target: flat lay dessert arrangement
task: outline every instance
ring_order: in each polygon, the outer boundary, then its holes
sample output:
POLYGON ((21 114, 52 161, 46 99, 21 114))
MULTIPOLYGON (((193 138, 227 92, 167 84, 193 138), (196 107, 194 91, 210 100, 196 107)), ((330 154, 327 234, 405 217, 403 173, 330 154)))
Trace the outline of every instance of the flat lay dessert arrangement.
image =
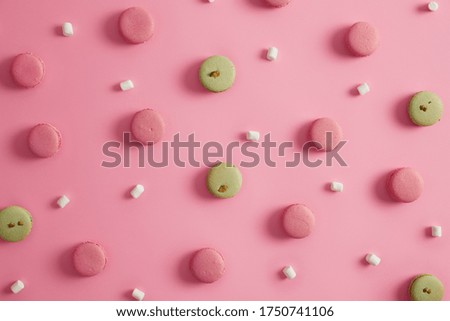
POLYGON ((352 0, 312 2, 297 0, 165 0, 101 3, 42 0, 37 3, 21 0, 0 4, 0 36, 4 41, 0 58, 2 178, 0 193, 0 300, 392 300, 437 301, 449 299, 445 289, 450 283, 450 243, 445 231, 450 224, 447 199, 450 130, 445 109, 449 100, 450 64, 446 32, 450 26, 450 6, 444 3, 400 0, 390 5, 352 0))

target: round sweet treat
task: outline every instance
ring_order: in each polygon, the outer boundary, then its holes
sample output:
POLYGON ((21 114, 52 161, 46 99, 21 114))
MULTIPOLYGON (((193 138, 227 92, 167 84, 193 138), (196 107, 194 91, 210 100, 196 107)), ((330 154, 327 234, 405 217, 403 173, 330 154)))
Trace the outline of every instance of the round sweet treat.
POLYGON ((29 212, 25 209, 21 207, 17 206, 10 206, 0 211, 0 238, 5 241, 12 242, 17 242, 25 239, 31 231, 32 227, 32 218, 29 212))
POLYGON ((229 165, 225 163, 219 163, 210 169, 207 176, 207 187, 210 193, 214 196, 220 198, 230 198, 236 195, 240 190, 242 183, 242 177, 240 171, 237 167, 233 165, 229 165))
POLYGON ((337 122, 332 119, 328 118, 321 118, 314 121, 311 126, 309 133, 311 141, 316 144, 317 148, 324 151, 330 151, 334 149, 339 143, 343 138, 343 133, 341 128, 337 122))
POLYGON ((370 24, 366 22, 357 22, 351 26, 347 36, 347 43, 352 53, 357 56, 367 56, 373 54, 379 46, 380 41, 378 32, 376 28, 370 24))
POLYGON ((291 0, 265 0, 267 4, 268 4, 275 7, 282 7, 288 5, 291 0))
POLYGON ((315 225, 315 217, 312 211, 306 206, 302 204, 294 204, 285 209, 282 219, 282 224, 284 229, 288 235, 294 238, 303 238, 308 236, 312 231, 315 225))
POLYGON ((202 63, 199 72, 199 76, 201 84, 207 89, 212 92, 222 92, 227 90, 233 85, 235 78, 235 66, 227 57, 215 55, 208 58, 202 63))
POLYGON ((423 192, 424 185, 424 181, 419 172, 414 169, 406 167, 407 168, 400 168, 393 171, 389 175, 386 185, 388 193, 391 197, 395 201, 408 203, 417 200, 423 192))
POLYGON ((103 248, 98 244, 91 242, 86 242, 79 245, 75 250, 73 254, 73 262, 75 270, 82 276, 93 276, 99 273, 104 270, 107 261, 105 253, 103 248))
POLYGON ((13 61, 11 67, 11 74, 14 81, 19 85, 26 88, 31 88, 37 86, 42 80, 44 76, 44 63, 40 58, 36 56, 31 53, 23 53, 16 56, 13 61))
POLYGON ((157 111, 150 109, 145 109, 136 113, 133 118, 131 124, 131 132, 136 140, 140 141, 141 143, 150 145, 159 142, 162 138, 165 131, 165 125, 164 121, 162 117, 157 111))
POLYGON ((28 139, 28 144, 31 151, 38 157, 47 158, 52 156, 58 152, 61 146, 62 140, 60 132, 53 126, 44 122, 43 124, 39 124, 32 128, 29 134, 28 139))
POLYGON ((438 122, 441 118, 443 113, 443 104, 439 96, 433 92, 427 91, 422 91, 415 94, 411 99, 409 103, 408 113, 410 118, 413 123, 419 126, 429 126, 433 125, 438 122))
POLYGON ((148 41, 152 36, 154 32, 154 22, 152 18, 145 9, 138 7, 131 7, 122 12, 119 18, 119 29, 124 39, 131 43, 136 44, 142 43, 148 41))
POLYGON ((409 295, 411 300, 416 301, 442 301, 444 294, 444 287, 441 281, 436 277, 432 275, 428 274, 422 274, 415 277, 411 283, 409 287, 409 295))
POLYGON ((211 248, 203 248, 196 252, 191 259, 190 264, 190 268, 194 276, 200 281, 206 283, 211 283, 216 281, 222 277, 225 271, 225 264, 223 256, 216 250, 211 248))

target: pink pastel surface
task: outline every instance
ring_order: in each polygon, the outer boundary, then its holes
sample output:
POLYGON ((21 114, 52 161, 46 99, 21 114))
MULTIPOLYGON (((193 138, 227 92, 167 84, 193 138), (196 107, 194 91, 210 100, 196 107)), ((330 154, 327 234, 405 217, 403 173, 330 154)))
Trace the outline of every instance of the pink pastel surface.
MULTIPOLYGON (((216 1, 213 5, 201 0, 37 1, 16 0, 0 2, 0 36, 4 40, 0 54, 0 90, 2 113, 0 131, 2 182, 0 190, 2 208, 12 204, 25 206, 33 215, 33 230, 24 242, 15 243, 0 242, 0 300, 130 300, 134 287, 145 291, 147 300, 332 300, 406 300, 409 281, 419 273, 432 273, 450 287, 450 219, 448 203, 450 119, 446 113, 438 124, 425 128, 412 125, 407 114, 407 102, 416 91, 431 90, 438 93, 447 107, 450 101, 450 44, 447 40, 450 26, 450 7, 444 2, 435 14, 424 10, 427 1, 405 0, 386 2, 353 0, 293 1, 283 9, 274 9, 257 0, 216 1), (149 106, 162 113, 167 124, 165 140, 178 132, 184 140, 193 131, 200 142, 215 140, 224 144, 242 138, 246 130, 257 130, 279 142, 294 141, 298 152, 312 121, 323 116, 337 119, 349 141, 340 152, 349 166, 284 168, 281 157, 279 167, 241 168, 243 183, 240 193, 231 199, 214 199, 205 188, 206 168, 170 166, 166 168, 138 168, 137 149, 132 150, 131 168, 102 168, 102 145, 109 140, 118 140, 129 128, 133 113, 149 106), (228 56, 236 66, 236 80, 232 89, 220 94, 207 93, 198 82, 198 66, 206 57, 216 54, 228 56), (151 40, 137 47, 124 42, 117 28, 119 13, 131 6, 142 6, 152 13, 158 28, 151 40), (424 178, 426 189, 416 202, 405 204, 391 201, 385 190, 385 178, 392 169, 406 166, 416 168, 424 178), (46 79, 32 90, 19 90, 10 77, 9 66, 16 53, 34 51, 46 62, 46 79), (218 248, 226 259, 227 269, 221 280, 212 284, 199 284, 188 270, 191 253, 202 247, 218 248), (50 122, 64 134, 64 147, 51 159, 37 159, 30 154, 26 141, 29 128, 40 122, 50 122), (93 278, 80 277, 74 270, 71 256, 76 245, 86 240, 97 240, 108 251, 108 267, 93 278), (379 30, 383 42, 374 55, 364 58, 353 58, 346 50, 345 33, 355 21, 371 21, 379 30), (278 221, 283 210, 292 203, 304 203, 314 210, 316 221, 314 233, 302 240, 287 237, 278 221), (145 191, 137 201, 128 196, 130 187, 138 183, 145 185, 145 191), (71 21, 77 34, 69 39, 61 35, 61 23, 71 21), (379 267, 368 266, 363 257, 371 251, 383 259, 379 267), (293 265, 298 275, 295 280, 285 280, 280 271, 287 265, 293 265), (19 278, 27 285, 19 295, 11 294, 8 287, 19 278), (276 63, 264 59, 269 46, 276 46, 280 51, 276 63), (136 88, 122 93, 117 85, 122 79, 132 79, 136 88), (364 81, 370 84, 371 93, 359 97, 354 88, 364 81), (344 193, 329 192, 329 182, 337 180, 345 184, 344 193), (443 238, 432 238, 429 234, 431 224, 443 226, 443 238), (64 193, 72 200, 63 210, 54 203, 64 193)), ((325 159, 326 153, 315 153, 311 158, 325 159)), ((242 158, 236 153, 235 164, 242 158)), ((292 150, 285 153, 291 160, 292 150)))

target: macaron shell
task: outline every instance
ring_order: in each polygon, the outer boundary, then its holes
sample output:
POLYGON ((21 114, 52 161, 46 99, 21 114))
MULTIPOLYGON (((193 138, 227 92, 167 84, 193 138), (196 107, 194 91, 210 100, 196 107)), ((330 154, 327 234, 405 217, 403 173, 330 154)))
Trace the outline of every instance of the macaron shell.
POLYGON ((339 143, 343 138, 343 134, 342 130, 340 126, 337 122, 332 119, 328 118, 321 118, 314 121, 311 125, 309 133, 311 141, 314 142, 319 150, 330 151, 334 149, 339 143), (331 132, 331 142, 327 142, 327 132, 331 132))
POLYGON ((413 123, 419 126, 430 126, 435 124, 442 118, 443 110, 443 104, 439 96, 433 92, 427 91, 422 91, 415 94, 411 99, 409 103, 408 109, 408 113, 410 118, 413 123))
POLYGON ((242 184, 242 176, 239 169, 235 166, 224 163, 220 163, 209 169, 207 177, 207 187, 210 193, 214 196, 220 198, 230 198, 236 195, 240 191, 242 184))
POLYGON ((49 124, 45 123, 43 124, 39 124, 32 128, 29 134, 28 139, 28 145, 30 149, 35 155, 39 157, 46 158, 50 157, 56 154, 59 150, 62 142, 62 138, 60 132, 53 126, 49 124))
POLYGON ((350 27, 347 37, 347 44, 352 53, 357 56, 366 56, 370 55, 376 51, 379 46, 380 40, 379 34, 376 28, 370 24, 366 22, 357 22, 350 27))
POLYGON ((134 116, 131 123, 131 132, 136 140, 137 140, 144 144, 153 144, 159 142, 162 138, 164 134, 165 130, 165 123, 161 115, 157 111, 150 109, 144 109, 144 110, 137 112, 134 116))
POLYGON ((29 212, 25 209, 19 206, 10 206, 0 211, 0 238, 5 241, 12 242, 17 242, 23 240, 28 236, 31 231, 32 227, 32 218, 29 212))
POLYGON ((422 274, 415 277, 410 284, 409 291, 410 299, 414 301, 442 301, 444 294, 444 287, 441 281, 436 277, 430 274, 422 274))
POLYGON ((86 242, 79 245, 75 250, 73 254, 73 262, 75 270, 82 276, 93 276, 99 273, 104 270, 107 261, 105 252, 103 248, 99 245, 95 243, 91 242, 86 242))
POLYGON ((225 271, 225 262, 223 257, 217 250, 210 248, 203 248, 195 253, 191 259, 190 263, 190 267, 191 271, 196 278, 200 281, 206 283, 211 283, 216 281, 220 279, 223 275, 225 271))
POLYGON ((306 237, 310 235, 315 225, 315 217, 312 211, 306 206, 302 204, 294 204, 285 209, 282 219, 282 224, 285 231, 288 235, 294 238, 302 238, 306 237))
POLYGON ((145 9, 138 7, 129 8, 122 12, 119 18, 119 28, 120 32, 126 41, 130 43, 137 44, 145 42, 149 40, 153 36, 154 30, 154 22, 152 17, 148 13, 145 9))
POLYGON ((291 0, 265 0, 267 4, 268 4, 274 7, 283 7, 289 4, 291 0))
POLYGON ((412 168, 404 167, 406 168, 400 168, 395 170, 390 173, 386 184, 387 190, 392 199, 399 202, 409 203, 414 201, 419 198, 423 191, 424 186, 424 182, 419 172, 412 168))
POLYGON ((11 67, 11 75, 14 81, 19 85, 26 88, 31 88, 36 86, 42 81, 44 77, 45 69, 43 61, 38 57, 30 53, 24 53, 16 56, 13 61, 11 67))
POLYGON ((203 86, 210 91, 215 92, 222 92, 227 90, 233 85, 235 78, 235 67, 231 60, 226 57, 216 55, 208 58, 202 63, 200 67, 199 74, 200 81, 203 86))

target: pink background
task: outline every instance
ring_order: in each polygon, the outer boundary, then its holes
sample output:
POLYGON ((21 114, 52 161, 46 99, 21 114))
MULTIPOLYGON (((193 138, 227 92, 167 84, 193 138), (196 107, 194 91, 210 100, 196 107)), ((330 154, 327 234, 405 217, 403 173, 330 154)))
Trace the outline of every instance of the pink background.
POLYGON ((412 126, 406 114, 407 99, 418 90, 435 90, 446 104, 450 99, 450 47, 448 40, 450 9, 443 0, 437 13, 426 12, 422 0, 374 1, 347 0, 293 1, 288 7, 277 9, 265 7, 260 0, 217 0, 213 5, 201 0, 105 1, 8 0, 0 2, 0 73, 1 121, 0 132, 1 165, 0 208, 15 204, 28 208, 33 216, 34 227, 26 241, 15 243, 0 242, 0 300, 128 300, 134 286, 144 290, 148 300, 407 300, 407 284, 417 273, 433 273, 448 285, 450 281, 448 190, 450 174, 446 166, 450 163, 448 117, 429 129, 412 126), (305 139, 305 129, 312 120, 326 116, 339 121, 349 142, 341 151, 349 167, 291 168, 242 168, 244 182, 241 192, 231 200, 212 199, 205 189, 206 168, 138 168, 135 150, 131 168, 102 169, 102 143, 119 139, 136 111, 149 107, 160 111, 167 123, 166 141, 179 131, 184 139, 193 131, 202 142, 215 140, 224 144, 240 139, 248 129, 269 133, 278 141, 295 141, 297 152, 305 139), (424 177, 425 191, 419 200, 409 205, 390 202, 383 189, 383 179, 390 170, 404 166, 416 167, 424 177), (233 89, 219 94, 208 93, 198 84, 197 71, 201 61, 214 53, 228 56, 236 64, 237 76, 233 89), (135 4, 149 10, 156 21, 155 37, 143 45, 127 45, 120 37, 116 28, 118 13, 135 4), (227 266, 225 277, 213 284, 200 284, 192 279, 187 268, 189 254, 202 247, 215 247, 223 253, 227 266), (349 57, 344 49, 342 35, 348 26, 360 20, 372 22, 379 30, 382 42, 378 52, 367 58, 349 57), (74 274, 69 256, 75 245, 89 239, 103 244, 109 256, 106 271, 90 279, 74 274), (31 51, 45 60, 47 74, 42 84, 31 90, 18 89, 9 78, 9 66, 15 54, 31 51), (62 131, 64 148, 52 159, 35 159, 28 150, 25 139, 30 126, 47 121, 62 131), (302 240, 286 238, 278 225, 280 212, 291 203, 305 203, 315 212, 317 225, 311 236, 302 240), (294 265, 299 277, 291 281, 280 277, 282 267, 289 264, 294 265), (63 21, 72 21, 76 35, 67 39, 59 33, 63 21), (280 53, 276 63, 262 58, 268 46, 278 46, 280 53), (364 263, 365 253, 373 251, 383 260, 377 268, 364 263), (138 182, 147 188, 139 200, 130 199, 129 190, 138 182), (344 193, 332 193, 326 189, 331 180, 340 180, 346 185, 344 193), (428 229, 432 224, 443 225, 444 236, 438 240, 430 237, 428 229), (20 278, 27 286, 19 295, 10 294, 9 285, 20 278), (364 97, 355 95, 355 86, 367 81, 373 90, 364 97), (119 92, 117 84, 131 78, 137 88, 128 92, 119 92), (72 201, 65 209, 57 209, 55 200, 66 193, 72 201))

